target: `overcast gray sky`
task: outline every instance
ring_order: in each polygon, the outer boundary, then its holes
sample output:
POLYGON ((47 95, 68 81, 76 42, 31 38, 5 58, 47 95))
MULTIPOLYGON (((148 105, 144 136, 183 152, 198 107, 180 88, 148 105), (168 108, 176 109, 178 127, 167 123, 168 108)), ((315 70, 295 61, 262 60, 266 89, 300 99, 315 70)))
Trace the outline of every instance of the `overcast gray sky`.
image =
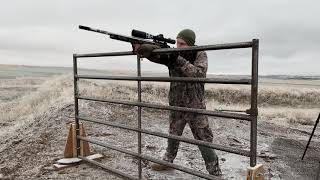
MULTIPOLYGON (((98 28, 117 33, 130 35, 132 29, 144 30, 153 34, 163 33, 166 37, 175 38, 179 31, 185 28, 193 29, 197 36, 196 44, 201 45, 249 41, 255 38, 260 39, 259 73, 264 74, 319 75, 320 61, 320 38, 319 1, 293 1, 285 0, 243 1, 185 0, 164 0, 160 1, 144 0, 129 1, 121 0, 112 1, 102 0, 92 0, 88 1, 82 0, 31 0, 25 1, 15 0, 1 2, 0 13, 0 64, 14 64, 52 66, 72 66, 72 53, 85 53, 119 51, 130 50, 131 46, 126 43, 113 40, 104 35, 77 29, 79 24, 98 28)), ((209 51, 209 73, 226 74, 249 74, 251 53, 250 49, 239 49, 241 50, 209 51)), ((136 66, 136 60, 134 56, 128 57, 83 59, 80 63, 81 67, 105 69, 126 69, 133 70, 136 66)), ((165 67, 151 63, 146 60, 142 62, 142 68, 154 71, 166 71, 165 67)))

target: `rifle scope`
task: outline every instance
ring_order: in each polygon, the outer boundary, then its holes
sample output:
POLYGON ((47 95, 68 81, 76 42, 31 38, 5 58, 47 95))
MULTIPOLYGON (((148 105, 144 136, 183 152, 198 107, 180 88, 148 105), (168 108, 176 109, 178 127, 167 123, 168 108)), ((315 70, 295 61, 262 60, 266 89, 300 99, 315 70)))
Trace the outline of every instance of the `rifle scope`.
POLYGON ((156 36, 150 34, 142 31, 136 30, 133 29, 131 35, 135 37, 146 39, 152 39, 156 41, 161 41, 172 44, 175 44, 175 40, 169 38, 165 38, 164 39, 163 34, 160 34, 156 36))

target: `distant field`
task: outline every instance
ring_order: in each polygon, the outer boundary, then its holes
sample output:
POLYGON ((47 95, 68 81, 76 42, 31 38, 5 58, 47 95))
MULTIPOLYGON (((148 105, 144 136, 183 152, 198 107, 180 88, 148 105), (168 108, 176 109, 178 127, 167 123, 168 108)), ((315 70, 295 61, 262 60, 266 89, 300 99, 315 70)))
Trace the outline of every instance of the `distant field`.
MULTIPOLYGON (((10 65, 0 65, 0 77, 1 79, 21 77, 47 77, 55 75, 59 75, 73 72, 73 67, 50 67, 32 66, 10 65)), ((295 76, 273 75, 268 76, 263 76, 259 77, 259 83, 269 85, 282 86, 280 85, 301 86, 312 86, 316 87, 320 86, 320 76, 295 76)), ((83 69, 79 69, 78 72, 79 74, 102 75, 128 75, 133 76, 137 73, 133 71, 125 71, 105 70, 83 69)), ((234 78, 249 78, 249 76, 242 75, 236 76, 238 75, 215 75, 208 73, 207 77, 234 78)), ((168 76, 167 72, 162 73, 158 73, 143 71, 141 75, 148 76, 168 76)))

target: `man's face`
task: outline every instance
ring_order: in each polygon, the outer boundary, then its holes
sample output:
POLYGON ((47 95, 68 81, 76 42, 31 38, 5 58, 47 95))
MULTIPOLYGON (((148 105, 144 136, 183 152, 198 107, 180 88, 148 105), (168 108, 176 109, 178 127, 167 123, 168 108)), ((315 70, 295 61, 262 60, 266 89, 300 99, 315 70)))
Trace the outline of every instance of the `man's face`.
POLYGON ((182 48, 189 47, 189 46, 183 39, 179 38, 178 37, 176 41, 177 43, 177 48, 182 48))

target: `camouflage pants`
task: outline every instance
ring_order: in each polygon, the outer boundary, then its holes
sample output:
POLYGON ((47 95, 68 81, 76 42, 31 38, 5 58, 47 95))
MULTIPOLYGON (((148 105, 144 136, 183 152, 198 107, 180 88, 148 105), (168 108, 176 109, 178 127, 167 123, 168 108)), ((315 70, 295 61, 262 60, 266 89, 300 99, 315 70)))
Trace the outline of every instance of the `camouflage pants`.
MULTIPOLYGON (((213 135, 211 130, 209 126, 208 119, 206 115, 201 115, 193 113, 177 112, 171 111, 169 119, 170 121, 169 134, 180 136, 182 135, 185 125, 188 123, 195 139, 210 142, 213 140, 213 135)), ((202 146, 198 146, 202 156, 204 160, 208 171, 216 164, 218 163, 218 157, 213 149, 202 146)), ((168 139, 168 144, 165 155, 164 154, 163 160, 170 161, 168 162, 173 162, 177 154, 179 146, 179 140, 168 139)))

